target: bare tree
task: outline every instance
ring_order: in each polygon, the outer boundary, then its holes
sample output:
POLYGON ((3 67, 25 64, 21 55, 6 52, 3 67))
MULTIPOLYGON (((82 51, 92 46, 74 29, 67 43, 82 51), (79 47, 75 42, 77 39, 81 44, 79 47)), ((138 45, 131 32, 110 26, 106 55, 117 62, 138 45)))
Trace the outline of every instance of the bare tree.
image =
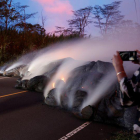
POLYGON ((74 17, 72 20, 68 20, 68 23, 71 29, 72 28, 76 33, 77 31, 82 38, 85 34, 85 27, 89 25, 91 22, 92 24, 92 20, 90 18, 91 12, 92 14, 93 7, 90 6, 76 11, 73 11, 74 17))
POLYGON ((68 36, 70 35, 79 34, 77 32, 73 31, 73 29, 72 28, 68 28, 56 26, 56 31, 53 33, 60 35, 68 36))
POLYGON ((63 33, 65 29, 65 27, 62 27, 56 26, 56 31, 53 32, 56 34, 63 34, 63 33))
POLYGON ((0 0, 0 22, 1 26, 5 27, 6 31, 8 27, 17 27, 20 23, 20 27, 22 25, 24 25, 24 32, 26 29, 26 20, 34 16, 37 13, 26 14, 26 11, 25 11, 28 6, 26 5, 21 6, 20 3, 13 3, 13 1, 11 0, 0 0))
POLYGON ((20 12, 21 16, 20 21, 21 22, 17 24, 23 24, 24 26, 24 32, 26 32, 26 28, 27 24, 26 26, 27 22, 27 18, 28 19, 32 17, 34 17, 35 14, 37 14, 37 12, 35 13, 27 14, 26 13, 26 8, 30 7, 26 5, 24 5, 20 6, 19 4, 18 8, 20 12))
POLYGON ((41 11, 41 15, 42 27, 45 28, 45 23, 47 19, 47 17, 45 15, 44 17, 41 11))
POLYGON ((96 27, 98 27, 99 28, 102 35, 105 36, 109 30, 109 29, 113 29, 112 28, 117 26, 124 17, 119 10, 119 9, 121 2, 122 1, 116 1, 110 4, 102 6, 104 7, 98 6, 98 5, 94 7, 93 13, 94 15, 94 19, 96 19, 95 23, 94 21, 96 27))

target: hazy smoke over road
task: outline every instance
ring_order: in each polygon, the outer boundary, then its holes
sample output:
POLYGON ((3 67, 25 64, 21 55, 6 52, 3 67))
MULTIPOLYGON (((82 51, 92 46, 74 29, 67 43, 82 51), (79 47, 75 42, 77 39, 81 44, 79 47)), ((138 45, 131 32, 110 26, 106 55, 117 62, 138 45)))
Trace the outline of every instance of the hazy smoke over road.
MULTIPOLYGON (((28 74, 22 79, 30 79, 38 75, 42 75, 42 74, 46 73, 48 68, 46 66, 52 62, 62 59, 67 58, 60 66, 56 73, 51 79, 44 92, 44 96, 47 97, 48 93, 53 87, 58 80, 60 80, 64 79, 64 82, 67 82, 67 80, 70 75, 71 71, 78 67, 83 65, 91 61, 95 61, 100 60, 106 62, 111 62, 112 64, 112 58, 116 51, 127 51, 140 50, 140 41, 133 36, 133 37, 130 41, 129 36, 128 34, 123 36, 125 38, 121 39, 97 39, 99 40, 91 39, 87 39, 77 40, 61 43, 56 44, 49 47, 33 53, 25 55, 7 69, 6 68, 7 71, 21 65, 28 65, 28 69, 29 75, 28 74)), ((105 76, 101 85, 100 83, 93 92, 88 90, 86 91, 91 93, 87 99, 84 103, 82 107, 84 107, 89 104, 93 104, 99 100, 105 95, 102 95, 102 91, 111 88, 112 85, 116 79, 116 77, 113 70, 113 72, 109 75, 105 76), (109 84, 105 81, 110 81, 109 84)), ((130 76, 131 76, 134 71, 138 68, 138 65, 135 65, 130 62, 124 62, 124 66, 129 77, 130 76)), ((60 97, 62 93, 62 91, 65 86, 66 85, 59 85, 56 98, 56 99, 59 105, 60 103, 60 97)), ((69 105, 71 108, 73 101, 73 97, 71 97, 71 101, 69 101, 69 105)))

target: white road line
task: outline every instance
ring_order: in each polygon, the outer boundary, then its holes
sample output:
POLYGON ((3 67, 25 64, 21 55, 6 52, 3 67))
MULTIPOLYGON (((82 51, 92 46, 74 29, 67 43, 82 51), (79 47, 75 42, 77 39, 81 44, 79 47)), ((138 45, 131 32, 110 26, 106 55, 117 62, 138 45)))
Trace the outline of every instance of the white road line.
POLYGON ((83 124, 72 131, 61 138, 57 140, 66 140, 71 137, 75 134, 77 133, 89 125, 91 122, 87 122, 83 124))

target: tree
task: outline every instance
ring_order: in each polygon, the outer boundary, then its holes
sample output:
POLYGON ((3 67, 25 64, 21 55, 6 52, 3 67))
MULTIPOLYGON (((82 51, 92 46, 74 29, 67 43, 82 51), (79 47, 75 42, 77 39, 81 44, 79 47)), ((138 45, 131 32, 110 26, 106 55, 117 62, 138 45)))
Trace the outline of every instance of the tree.
POLYGON ((15 4, 11 1, 13 0, 0 0, 0 24, 4 26, 6 30, 10 27, 15 27, 16 25, 16 28, 18 24, 20 24, 24 23, 24 32, 26 29, 26 20, 34 16, 37 13, 26 14, 25 11, 25 9, 29 6, 25 5, 21 6, 20 3, 15 3, 15 4))
POLYGON ((26 24, 28 24, 27 21, 29 18, 34 17, 34 15, 37 13, 26 14, 26 8, 30 7, 26 5, 19 6, 21 5, 18 3, 17 11, 18 9, 20 11, 21 17, 18 24, 25 25, 23 26, 24 28, 24 32, 26 32, 26 24))
POLYGON ((41 15, 42 27, 45 28, 45 23, 47 19, 47 17, 45 15, 44 17, 41 11, 41 15))
POLYGON ((89 6, 91 7, 87 7, 76 11, 73 11, 74 17, 72 20, 68 20, 68 25, 69 23, 70 28, 74 30, 74 32, 78 32, 81 37, 83 37, 85 34, 85 27, 89 25, 88 24, 92 23, 91 19, 90 18, 90 17, 93 7, 89 6))
MULTIPOLYGON (((71 35, 76 34, 73 30, 72 28, 68 28, 56 26, 56 31, 53 33, 60 35, 68 36, 71 35)), ((78 33, 77 32, 77 34, 78 34, 78 33)))
POLYGON ((106 5, 103 6, 103 7, 96 5, 98 6, 95 6, 93 11, 94 17, 97 20, 93 23, 95 23, 95 26, 99 28, 102 35, 104 36, 108 33, 109 29, 111 29, 117 26, 124 17, 118 9, 119 9, 121 2, 122 1, 116 1, 110 4, 106 5))
POLYGON ((16 10, 12 4, 12 0, 1 0, 0 3, 0 21, 1 25, 3 25, 5 27, 6 31, 8 27, 12 25, 13 22, 14 24, 14 21, 18 20, 19 17, 20 19, 20 13, 17 11, 16 10))

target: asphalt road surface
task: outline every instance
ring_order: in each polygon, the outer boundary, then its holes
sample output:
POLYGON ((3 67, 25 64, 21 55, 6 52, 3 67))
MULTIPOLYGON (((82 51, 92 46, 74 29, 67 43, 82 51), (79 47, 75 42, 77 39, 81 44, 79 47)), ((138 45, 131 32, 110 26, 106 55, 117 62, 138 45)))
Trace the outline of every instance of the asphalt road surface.
POLYGON ((56 108, 45 105, 43 105, 43 95, 40 93, 28 91, 17 89, 14 88, 16 82, 16 78, 14 78, 0 77, 0 140, 63 140, 67 139, 74 140, 109 140, 111 135, 115 132, 120 130, 121 128, 120 127, 94 122, 88 122, 81 120, 77 119, 72 113, 56 108))

